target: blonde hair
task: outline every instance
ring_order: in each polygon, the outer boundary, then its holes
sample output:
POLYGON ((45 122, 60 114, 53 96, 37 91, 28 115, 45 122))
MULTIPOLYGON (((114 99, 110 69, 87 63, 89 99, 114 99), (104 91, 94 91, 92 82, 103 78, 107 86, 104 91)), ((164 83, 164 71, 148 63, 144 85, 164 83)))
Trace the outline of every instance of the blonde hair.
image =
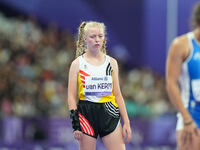
MULTIPOLYGON (((86 34, 89 28, 94 27, 98 27, 102 28, 104 32, 104 37, 106 34, 106 28, 104 24, 104 23, 97 22, 91 21, 87 22, 82 22, 79 27, 78 38, 77 42, 76 43, 76 58, 83 54, 85 51, 86 47, 86 43, 84 41, 84 37, 86 34)), ((103 43, 102 47, 102 51, 105 55, 106 53, 106 39, 105 37, 103 43)))

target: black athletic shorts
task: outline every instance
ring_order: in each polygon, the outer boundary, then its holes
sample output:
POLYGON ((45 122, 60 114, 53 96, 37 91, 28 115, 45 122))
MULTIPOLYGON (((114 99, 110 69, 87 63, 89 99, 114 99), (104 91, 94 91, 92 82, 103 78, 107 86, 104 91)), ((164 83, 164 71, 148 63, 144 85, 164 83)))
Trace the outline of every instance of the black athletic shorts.
POLYGON ((80 124, 81 126, 82 131, 84 134, 97 138, 99 134, 100 138, 101 137, 108 135, 110 133, 115 130, 118 125, 120 119, 120 115, 118 107, 114 106, 111 102, 101 103, 96 103, 87 101, 79 100, 78 107, 80 124))

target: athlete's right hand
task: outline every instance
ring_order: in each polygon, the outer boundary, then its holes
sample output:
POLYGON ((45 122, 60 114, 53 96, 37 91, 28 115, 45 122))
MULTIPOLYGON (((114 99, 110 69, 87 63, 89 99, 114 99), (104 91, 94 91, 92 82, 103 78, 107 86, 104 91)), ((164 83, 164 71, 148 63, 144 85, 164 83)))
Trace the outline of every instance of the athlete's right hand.
POLYGON ((198 130, 197 126, 193 120, 192 123, 187 125, 184 125, 183 132, 181 139, 182 139, 182 143, 184 146, 185 147, 191 146, 191 143, 192 145, 194 139, 193 138, 197 136, 199 136, 198 130))
POLYGON ((123 135, 125 143, 126 144, 128 144, 131 139, 132 135, 131 126, 130 128, 130 123, 124 123, 123 127, 122 131, 123 129, 123 135))
POLYGON ((74 132, 74 137, 76 140, 80 140, 82 136, 83 133, 81 131, 77 130, 75 131, 74 132))

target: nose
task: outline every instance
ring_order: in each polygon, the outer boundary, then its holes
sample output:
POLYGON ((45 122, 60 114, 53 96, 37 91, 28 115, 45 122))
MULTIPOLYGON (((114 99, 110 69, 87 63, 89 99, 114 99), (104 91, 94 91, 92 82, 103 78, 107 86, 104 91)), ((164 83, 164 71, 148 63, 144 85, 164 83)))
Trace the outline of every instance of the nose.
POLYGON ((101 39, 97 36, 95 39, 95 42, 99 42, 100 40, 101 39))

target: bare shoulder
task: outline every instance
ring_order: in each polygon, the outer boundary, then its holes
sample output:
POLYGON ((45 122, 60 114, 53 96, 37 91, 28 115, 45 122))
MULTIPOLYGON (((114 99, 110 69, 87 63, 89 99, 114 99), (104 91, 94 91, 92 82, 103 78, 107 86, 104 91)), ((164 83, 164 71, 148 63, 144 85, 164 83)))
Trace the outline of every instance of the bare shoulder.
POLYGON ((178 48, 184 47, 188 47, 189 43, 188 44, 188 39, 185 33, 184 35, 177 37, 173 40, 172 45, 173 46, 177 47, 178 48))
POLYGON ((117 68, 118 66, 117 60, 114 58, 110 56, 110 61, 111 65, 113 68, 117 68))
POLYGON ((188 39, 186 34, 183 35, 175 38, 172 43, 170 49, 170 53, 174 55, 178 55, 181 56, 186 57, 186 56, 188 53, 189 48, 189 44, 188 39))
POLYGON ((72 61, 71 65, 70 70, 72 70, 77 72, 79 68, 79 59, 77 57, 76 59, 72 61))

